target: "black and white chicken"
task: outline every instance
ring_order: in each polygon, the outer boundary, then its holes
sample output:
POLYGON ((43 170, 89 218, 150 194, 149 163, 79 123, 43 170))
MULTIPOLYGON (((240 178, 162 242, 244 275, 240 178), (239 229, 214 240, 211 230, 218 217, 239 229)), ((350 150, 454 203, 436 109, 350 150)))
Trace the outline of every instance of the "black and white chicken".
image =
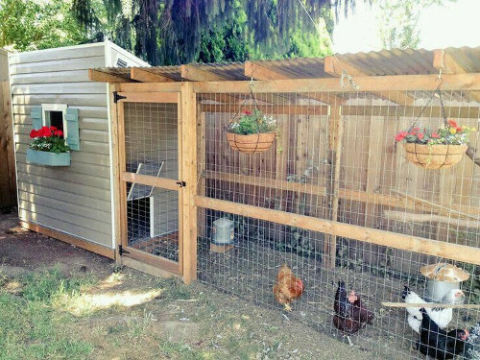
MULTIPOLYGON (((446 328, 452 319, 453 313, 452 308, 426 308, 426 311, 430 318, 437 324, 439 328, 444 329, 446 328)), ((420 333, 420 328, 422 319, 422 315, 418 307, 407 307, 408 317, 408 324, 416 333, 420 333)), ((464 292, 459 289, 452 289, 446 294, 442 300, 442 303, 451 304, 461 304, 464 302, 465 296, 464 292)), ((408 286, 405 286, 402 295, 402 297, 406 303, 413 304, 426 304, 427 302, 414 292, 410 290, 408 286)))
POLYGON ((419 310, 422 316, 422 319, 420 327, 420 336, 418 346, 418 350, 423 354, 435 359, 440 360, 453 359, 456 355, 460 355, 464 350, 465 342, 468 341, 469 335, 469 331, 465 329, 454 329, 447 332, 444 330, 439 328, 435 322, 431 320, 424 307, 419 310))
POLYGON ((466 360, 480 360, 480 323, 479 323, 470 329, 470 335, 467 340, 465 346, 465 353, 464 355, 466 360))

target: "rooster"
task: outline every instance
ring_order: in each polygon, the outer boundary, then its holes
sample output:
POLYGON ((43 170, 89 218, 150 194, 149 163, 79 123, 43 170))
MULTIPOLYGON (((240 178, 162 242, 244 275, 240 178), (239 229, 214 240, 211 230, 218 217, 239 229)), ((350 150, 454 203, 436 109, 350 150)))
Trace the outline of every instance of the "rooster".
POLYGON ((290 305, 293 300, 300 297, 304 290, 304 285, 301 279, 294 276, 291 269, 285 264, 278 270, 277 277, 273 290, 274 296, 277 302, 283 305, 285 310, 290 312, 292 309, 290 305))
POLYGON ((439 328, 437 324, 432 320, 425 309, 421 307, 420 311, 422 318, 420 329, 420 341, 418 345, 418 350, 423 354, 439 360, 452 359, 457 355, 462 353, 466 342, 469 336, 468 330, 456 329, 447 332, 439 328))
POLYGON ((347 294, 344 281, 339 281, 334 303, 334 309, 335 313, 333 319, 334 326, 338 329, 349 334, 353 334, 357 332, 366 324, 371 324, 375 315, 365 307, 362 302, 359 295, 353 290, 352 290, 347 294))
MULTIPOLYGON (((453 313, 453 308, 426 308, 426 311, 430 318, 442 329, 446 328, 452 319, 453 313)), ((409 325, 416 333, 420 333, 420 327, 422 319, 421 313, 418 307, 407 307, 408 316, 407 320, 409 325)), ((459 289, 452 289, 446 294, 442 300, 443 303, 452 304, 462 304, 464 300, 465 296, 464 292, 459 289)), ((402 297, 406 303, 413 304, 425 304, 428 303, 414 292, 410 290, 408 286, 405 286, 402 295, 402 297)))

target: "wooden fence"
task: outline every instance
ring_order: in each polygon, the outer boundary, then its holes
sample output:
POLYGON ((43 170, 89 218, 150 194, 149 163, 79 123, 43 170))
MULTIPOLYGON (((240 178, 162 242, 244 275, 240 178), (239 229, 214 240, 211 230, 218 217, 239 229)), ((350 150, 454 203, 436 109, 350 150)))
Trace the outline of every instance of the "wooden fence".
POLYGON ((14 152, 11 111, 11 102, 8 69, 8 53, 0 48, 0 209, 4 208, 8 208, 15 205, 17 200, 16 189, 14 152))

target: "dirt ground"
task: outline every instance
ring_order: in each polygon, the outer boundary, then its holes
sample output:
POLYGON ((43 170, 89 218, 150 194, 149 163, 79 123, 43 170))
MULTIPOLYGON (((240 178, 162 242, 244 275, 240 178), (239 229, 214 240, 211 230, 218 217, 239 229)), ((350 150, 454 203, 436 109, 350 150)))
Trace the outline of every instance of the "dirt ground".
POLYGON ((211 287, 197 283, 187 287, 178 281, 157 278, 126 268, 120 269, 110 260, 36 233, 22 231, 17 225, 16 214, 2 214, 0 221, 0 306, 19 301, 33 311, 25 314, 26 326, 36 328, 35 304, 44 309, 50 328, 43 333, 37 330, 18 328, 19 319, 0 326, 0 360, 17 358, 62 359, 297 359, 368 359, 393 358, 382 354, 387 348, 379 342, 377 348, 362 346, 361 338, 356 339, 351 347, 346 339, 338 334, 319 331, 300 320, 306 313, 285 314, 279 309, 260 307, 239 298, 215 290, 211 287), (60 284, 49 298, 30 294, 41 294, 46 286, 54 287, 60 284), (72 291, 65 290, 67 283, 81 284, 72 291))

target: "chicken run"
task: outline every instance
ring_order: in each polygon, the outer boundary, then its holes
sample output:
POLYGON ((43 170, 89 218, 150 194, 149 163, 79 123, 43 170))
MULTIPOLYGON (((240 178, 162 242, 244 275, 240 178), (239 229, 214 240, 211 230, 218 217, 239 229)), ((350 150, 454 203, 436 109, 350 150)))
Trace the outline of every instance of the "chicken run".
POLYGON ((249 62, 241 64, 188 65, 142 69, 91 69, 90 79, 108 82, 118 101, 112 103, 118 138, 119 215, 124 259, 134 266, 139 261, 183 277, 186 282, 197 280, 260 305, 278 309, 280 317, 297 320, 372 354, 372 358, 399 359, 450 358, 480 359, 480 158, 478 153, 480 108, 480 68, 460 74, 439 72, 439 55, 454 59, 456 52, 382 52, 393 63, 385 63, 377 53, 272 62, 249 62), (414 76, 401 64, 425 64, 414 76), (144 72, 141 82, 132 82, 140 70, 144 72), (430 55, 437 59, 429 68, 425 65, 430 55))

